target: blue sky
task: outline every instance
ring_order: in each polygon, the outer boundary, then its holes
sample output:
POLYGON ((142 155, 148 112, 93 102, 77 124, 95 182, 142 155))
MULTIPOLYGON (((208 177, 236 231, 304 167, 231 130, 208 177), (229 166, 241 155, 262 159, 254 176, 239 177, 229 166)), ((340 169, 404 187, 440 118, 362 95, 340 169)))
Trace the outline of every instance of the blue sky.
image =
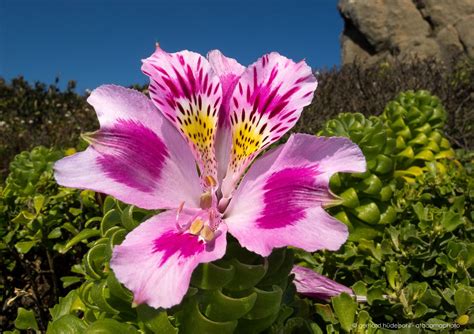
POLYGON ((288 1, 272 0, 177 0, 173 1, 155 0, 0 0, 0 76, 9 79, 21 74, 30 81, 42 81, 50 84, 58 75, 63 88, 67 81, 73 79, 78 82, 78 90, 91 89, 105 83, 125 85, 148 82, 140 70, 140 60, 152 53, 156 40, 167 52, 188 49, 204 54, 211 49, 218 48, 225 54, 239 60, 243 65, 248 65, 266 52, 277 51, 295 60, 305 59, 314 68, 329 67, 340 64, 340 53, 339 36, 343 28, 343 23, 337 11, 337 0, 294 0, 288 1))

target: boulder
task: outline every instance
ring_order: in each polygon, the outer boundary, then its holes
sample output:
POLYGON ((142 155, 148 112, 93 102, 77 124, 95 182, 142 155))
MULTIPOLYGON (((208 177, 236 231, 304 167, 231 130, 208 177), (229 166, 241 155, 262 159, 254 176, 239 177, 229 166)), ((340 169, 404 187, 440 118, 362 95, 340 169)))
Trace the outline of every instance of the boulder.
POLYGON ((342 63, 350 63, 356 61, 370 64, 386 58, 399 57, 406 59, 415 57, 420 58, 435 57, 446 60, 455 55, 462 53, 472 57, 474 52, 473 46, 474 30, 474 0, 453 0, 449 1, 433 0, 340 0, 338 6, 339 11, 344 20, 345 26, 341 39, 342 49, 342 63))

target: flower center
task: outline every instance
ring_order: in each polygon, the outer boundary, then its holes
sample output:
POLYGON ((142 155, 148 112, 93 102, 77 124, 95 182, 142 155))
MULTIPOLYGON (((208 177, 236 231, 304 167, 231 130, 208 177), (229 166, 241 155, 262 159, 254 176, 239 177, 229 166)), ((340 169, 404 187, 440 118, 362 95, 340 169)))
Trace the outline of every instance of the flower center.
POLYGON ((180 229, 184 232, 199 236, 199 239, 206 243, 211 242, 218 236, 218 228, 222 220, 221 215, 214 207, 209 207, 211 208, 202 209, 197 212, 192 219, 191 219, 180 229))
POLYGON ((192 210, 193 214, 192 218, 183 225, 179 225, 179 217, 180 213, 184 208, 184 201, 179 207, 177 211, 176 223, 178 230, 184 233, 189 233, 198 236, 200 240, 206 243, 210 243, 220 234, 218 228, 222 220, 222 216, 217 207, 218 200, 216 194, 217 181, 211 176, 205 176, 202 180, 204 190, 200 197, 200 208, 192 210))

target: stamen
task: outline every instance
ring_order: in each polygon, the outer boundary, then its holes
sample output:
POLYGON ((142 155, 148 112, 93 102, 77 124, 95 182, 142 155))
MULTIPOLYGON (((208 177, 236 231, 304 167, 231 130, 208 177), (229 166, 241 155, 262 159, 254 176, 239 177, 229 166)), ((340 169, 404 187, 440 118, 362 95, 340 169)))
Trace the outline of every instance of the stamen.
POLYGON ((207 191, 203 193, 200 198, 200 208, 203 209, 207 209, 211 208, 212 204, 212 195, 210 191, 207 191))
POLYGON ((202 229, 203 229, 204 223, 201 219, 197 218, 191 225, 189 229, 189 232, 194 235, 199 235, 202 229))
POLYGON ((180 214, 182 211, 184 207, 185 202, 183 200, 183 203, 182 201, 178 207, 176 217, 177 222, 179 219, 180 214))
POLYGON ((205 225, 200 232, 200 236, 207 242, 209 242, 213 240, 215 236, 215 234, 211 229, 209 226, 205 225))
POLYGON ((210 175, 206 175, 208 176, 204 177, 204 183, 207 187, 211 188, 214 188, 217 184, 216 180, 210 175))

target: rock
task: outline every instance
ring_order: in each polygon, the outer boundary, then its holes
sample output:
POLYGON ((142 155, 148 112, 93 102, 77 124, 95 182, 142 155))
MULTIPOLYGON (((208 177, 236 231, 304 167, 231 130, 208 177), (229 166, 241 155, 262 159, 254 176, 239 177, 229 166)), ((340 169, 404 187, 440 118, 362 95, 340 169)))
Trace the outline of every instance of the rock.
POLYGON ((414 57, 422 58, 433 57, 446 60, 462 52, 473 57, 474 21, 474 0, 453 0, 449 1, 433 0, 340 0, 338 6, 339 11, 345 22, 345 27, 341 38, 343 63, 350 63, 356 61, 370 64, 386 58, 399 57, 406 59, 414 57))
POLYGON ((460 54, 464 52, 463 46, 461 43, 459 35, 457 29, 452 25, 443 26, 439 31, 436 36, 436 41, 439 45, 441 54, 441 58, 446 59, 453 55, 460 54))
POLYGON ((474 15, 470 15, 457 22, 455 26, 458 32, 460 40, 462 44, 464 49, 468 56, 474 58, 474 15))
POLYGON ((453 0, 449 1, 443 0, 425 0, 419 2, 420 9, 424 17, 431 22, 434 28, 441 27, 441 28, 446 26, 455 24, 464 17, 474 13, 474 0, 453 0))

